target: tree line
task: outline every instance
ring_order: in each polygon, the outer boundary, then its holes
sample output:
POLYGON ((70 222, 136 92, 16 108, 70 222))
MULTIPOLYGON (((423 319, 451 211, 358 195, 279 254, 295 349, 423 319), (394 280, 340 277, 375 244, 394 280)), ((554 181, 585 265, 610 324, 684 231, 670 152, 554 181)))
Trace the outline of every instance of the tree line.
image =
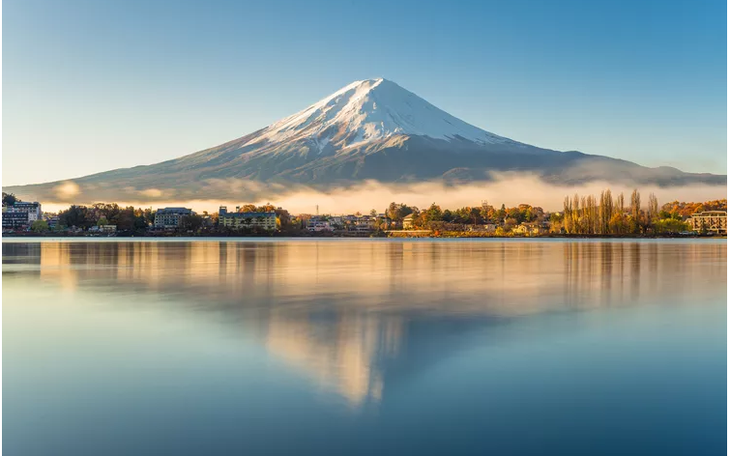
MULTIPOLYGON (((524 223, 533 223, 549 228, 551 233, 574 235, 642 235, 679 233, 690 229, 683 220, 694 213, 709 210, 727 210, 727 199, 701 203, 672 201, 660 207, 654 194, 650 193, 645 202, 637 189, 626 199, 623 193, 615 195, 607 188, 599 196, 578 194, 564 197, 563 211, 549 214, 540 207, 523 204, 513 207, 507 207, 503 204, 498 208, 484 202, 479 206, 466 206, 452 210, 443 208, 434 202, 428 208, 422 209, 402 203, 391 202, 385 209, 384 214, 390 221, 379 219, 375 208, 370 213, 376 220, 378 228, 385 229, 401 226, 405 218, 410 217, 413 228, 448 231, 466 230, 467 225, 496 224, 501 233, 508 233, 513 228, 524 223)), ((116 225, 117 231, 140 235, 153 224, 156 211, 151 208, 122 207, 115 203, 98 203, 89 206, 73 205, 58 213, 58 229, 74 227, 86 230, 93 226, 116 225)), ((185 232, 230 231, 219 226, 217 213, 203 211, 200 215, 195 213, 181 218, 179 231, 185 232)), ((306 216, 299 216, 294 224, 287 211, 269 204, 259 206, 247 204, 240 208, 240 212, 275 212, 277 216, 277 228, 292 232, 302 228, 306 216)), ((21 201, 17 196, 3 192, 3 205, 8 206, 21 201)), ((34 221, 33 231, 48 231, 48 226, 44 220, 34 221)))
POLYGON ((90 206, 74 205, 58 213, 58 225, 61 227, 74 227, 86 230, 92 226, 111 225, 116 225, 118 231, 141 232, 146 230, 149 225, 154 222, 155 211, 151 208, 142 209, 131 206, 126 207, 122 207, 115 203, 98 203, 90 206))
MULTIPOLYGON (((154 222, 156 210, 149 208, 122 207, 115 203, 97 203, 90 206, 74 205, 58 213, 58 224, 60 229, 74 227, 86 230, 93 226, 116 225, 117 232, 124 232, 142 235, 154 222)), ((229 232, 233 230, 219 226, 218 220, 219 216, 217 212, 209 214, 206 210, 199 214, 194 212, 181 217, 177 230, 181 232, 191 232, 195 233, 202 230, 229 232)), ((248 204, 240 207, 240 212, 275 212, 277 216, 277 227, 287 227, 290 222, 288 212, 269 204, 258 206, 248 204)))
POLYGON ((412 216, 412 223, 415 228, 439 228, 445 224, 458 225, 475 225, 491 223, 512 227, 527 222, 542 222, 546 216, 545 211, 540 207, 523 204, 508 208, 503 203, 499 209, 485 202, 480 206, 466 206, 454 210, 443 209, 435 203, 422 211, 418 207, 392 202, 384 212, 389 218, 397 223, 401 223, 406 216, 412 216))
MULTIPOLYGON (((614 198, 610 189, 602 191, 598 199, 593 195, 582 195, 566 196, 564 200, 561 227, 566 234, 594 235, 633 235, 678 233, 689 230, 689 225, 682 220, 686 217, 680 209, 680 203, 675 202, 666 204, 659 209, 657 197, 652 193, 649 194, 646 206, 642 208, 642 197, 638 190, 633 190, 627 202, 622 192, 614 198)), ((701 206, 692 204, 695 208, 701 206)))

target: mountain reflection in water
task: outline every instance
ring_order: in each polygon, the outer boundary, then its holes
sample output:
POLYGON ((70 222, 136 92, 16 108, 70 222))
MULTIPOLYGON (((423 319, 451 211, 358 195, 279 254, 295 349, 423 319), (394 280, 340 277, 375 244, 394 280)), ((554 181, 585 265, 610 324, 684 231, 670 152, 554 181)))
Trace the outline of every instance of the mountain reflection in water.
POLYGON ((204 319, 206 314, 223 316, 228 325, 245 325, 266 349, 327 391, 340 395, 351 407, 381 400, 388 369, 398 370, 417 357, 419 350, 443 350, 428 339, 481 330, 532 314, 648 304, 661 304, 666 300, 719 292, 726 282, 725 242, 638 241, 460 241, 446 242, 355 240, 224 241, 173 241, 3 242, 3 273, 6 279, 36 279, 61 293, 91 294, 99 298, 135 294, 128 306, 153 305, 172 312, 193 312, 204 319))

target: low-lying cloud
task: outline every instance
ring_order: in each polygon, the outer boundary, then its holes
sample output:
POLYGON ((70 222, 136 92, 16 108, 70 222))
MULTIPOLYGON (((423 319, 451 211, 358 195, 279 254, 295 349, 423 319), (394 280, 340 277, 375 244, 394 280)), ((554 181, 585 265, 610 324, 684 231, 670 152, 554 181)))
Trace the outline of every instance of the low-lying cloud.
POLYGON ((58 201, 67 201, 72 200, 78 196, 81 192, 79 185, 71 181, 67 181, 60 184, 54 188, 55 195, 58 201))
POLYGON ((269 203, 288 209, 291 213, 315 213, 318 205, 319 212, 337 214, 369 211, 375 209, 382 212, 391 201, 424 208, 435 202, 443 208, 454 208, 480 205, 483 200, 494 206, 504 205, 511 206, 526 203, 549 210, 561 210, 564 197, 576 193, 597 195, 609 187, 615 196, 622 191, 627 197, 635 187, 646 197, 650 193, 656 194, 660 204, 676 200, 685 201, 702 201, 726 198, 727 189, 726 185, 690 185, 667 187, 646 185, 634 187, 629 185, 598 181, 577 185, 551 184, 532 174, 520 173, 504 173, 492 176, 492 181, 457 185, 440 182, 427 182, 404 184, 367 181, 360 184, 326 189, 321 189, 300 185, 269 184, 239 179, 216 179, 198 183, 199 189, 195 194, 207 196, 198 199, 189 192, 172 189, 125 189, 117 199, 99 199, 105 192, 87 192, 72 183, 64 184, 63 198, 44 202, 44 207, 49 210, 67 207, 71 199, 78 204, 89 204, 95 202, 111 202, 138 207, 186 206, 198 211, 217 211, 220 205, 226 205, 230 208, 247 203, 260 204, 269 203), (206 198, 209 195, 220 195, 219 199, 206 198))

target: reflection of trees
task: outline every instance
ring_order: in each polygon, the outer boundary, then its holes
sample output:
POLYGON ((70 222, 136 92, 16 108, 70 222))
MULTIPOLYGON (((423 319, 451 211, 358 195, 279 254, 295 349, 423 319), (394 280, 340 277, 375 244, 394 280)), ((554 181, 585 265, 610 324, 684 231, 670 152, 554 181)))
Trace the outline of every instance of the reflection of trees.
POLYGON ((9 242, 11 243, 2 242, 2 255, 4 264, 38 264, 40 260, 41 247, 41 243, 21 243, 9 242))
POLYGON ((564 296, 569 304, 584 307, 641 303, 647 301, 661 301, 663 297, 671 298, 685 293, 688 288, 702 290, 701 284, 712 278, 720 279, 725 274, 726 266, 723 260, 727 247, 723 244, 705 245, 698 243, 664 243, 649 241, 645 242, 579 242, 563 243, 564 269, 564 296))
POLYGON ((633 302, 677 293, 725 270, 706 259, 719 260, 726 250, 725 244, 637 242, 381 242, 337 241, 239 242, 235 241, 164 242, 73 242, 3 243, 4 262, 10 266, 14 260, 39 264, 41 276, 61 281, 73 290, 81 280, 85 286, 177 295, 181 305, 238 307, 257 306, 325 307, 336 301, 345 309, 362 311, 388 308, 493 315, 517 315, 564 307, 590 307, 633 302))
POLYGON ((22 271, 27 274, 32 272, 35 275, 39 274, 38 266, 41 264, 41 244, 37 243, 10 243, 2 242, 2 252, 3 274, 10 272, 13 273, 22 271))
MULTIPOLYGON (((632 304, 703 293, 708 285, 725 284, 726 243, 656 242, 535 242, 531 241, 441 242, 325 241, 298 240, 282 242, 231 241, 3 243, 4 273, 35 274, 48 283, 55 283, 63 290, 91 292, 118 293, 136 297, 128 305, 174 306, 175 310, 224 313, 229 321, 240 322, 260 337, 268 349, 329 390, 336 391, 355 406, 379 398, 386 376, 383 360, 400 353, 417 338, 412 325, 424 314, 437 315, 442 327, 447 314, 463 332, 466 323, 483 322, 495 317, 514 317, 548 311, 632 304)), ((427 336, 414 343, 422 348, 427 336)))

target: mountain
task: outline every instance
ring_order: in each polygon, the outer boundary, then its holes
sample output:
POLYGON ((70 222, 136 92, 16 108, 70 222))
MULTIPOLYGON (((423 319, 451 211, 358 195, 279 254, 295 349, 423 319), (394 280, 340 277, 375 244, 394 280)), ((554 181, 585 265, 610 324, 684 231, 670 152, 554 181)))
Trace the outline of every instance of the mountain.
POLYGON ((726 185, 726 175, 685 173, 672 167, 647 168, 628 161, 573 151, 563 152, 536 147, 494 134, 469 124, 445 112, 393 82, 380 78, 354 82, 303 110, 262 129, 222 145, 161 163, 100 173, 68 181, 3 188, 22 197, 43 200, 64 198, 133 201, 157 199, 245 199, 253 193, 285 191, 300 185, 321 189, 352 186, 367 180, 389 183, 405 183, 437 180, 449 184, 489 180, 498 172, 531 172, 549 183, 568 184, 603 181, 634 185, 672 186, 698 183, 726 185))

